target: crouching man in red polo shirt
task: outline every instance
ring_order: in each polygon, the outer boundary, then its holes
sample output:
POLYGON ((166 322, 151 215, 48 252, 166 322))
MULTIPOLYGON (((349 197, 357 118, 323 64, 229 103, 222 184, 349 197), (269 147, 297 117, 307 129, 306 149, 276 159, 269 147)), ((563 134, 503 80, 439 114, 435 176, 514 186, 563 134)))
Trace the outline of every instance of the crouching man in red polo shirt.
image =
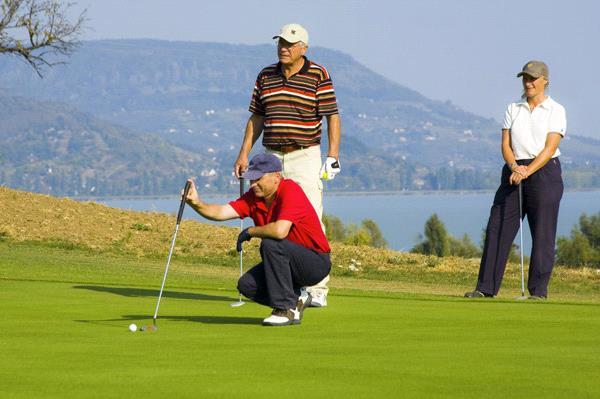
POLYGON ((281 175, 282 165, 274 154, 266 153, 254 156, 242 177, 251 181, 250 190, 238 199, 225 205, 207 204, 200 199, 193 182, 187 198, 187 203, 202 216, 208 219, 221 221, 239 218, 252 217, 255 226, 247 228, 240 233, 237 242, 238 251, 242 250, 242 243, 255 237, 262 239, 260 250, 262 261, 242 276, 238 282, 238 290, 246 297, 266 306, 273 308, 272 314, 263 321, 263 325, 280 326, 300 323, 304 308, 310 304, 310 296, 303 302, 299 296, 301 287, 314 285, 327 276, 331 268, 329 244, 324 234, 317 214, 301 188, 293 180, 285 179, 281 175))

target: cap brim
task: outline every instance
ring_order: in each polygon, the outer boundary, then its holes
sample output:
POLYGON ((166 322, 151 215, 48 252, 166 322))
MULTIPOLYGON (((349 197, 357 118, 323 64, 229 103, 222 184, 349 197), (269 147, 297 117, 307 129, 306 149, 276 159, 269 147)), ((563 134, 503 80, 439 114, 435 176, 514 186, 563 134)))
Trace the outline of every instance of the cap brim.
POLYGON ((242 174, 241 177, 248 180, 257 180, 259 179, 266 174, 266 172, 256 171, 250 170, 248 170, 242 174))
POLYGON ((539 74, 528 72, 526 72, 522 71, 517 74, 517 77, 520 77, 524 75, 528 75, 537 79, 538 78, 544 75, 540 74, 539 74))
POLYGON ((287 37, 284 35, 277 35, 273 37, 273 39, 277 39, 281 38, 285 40, 290 43, 296 43, 302 41, 300 40, 296 40, 295 38, 287 37))

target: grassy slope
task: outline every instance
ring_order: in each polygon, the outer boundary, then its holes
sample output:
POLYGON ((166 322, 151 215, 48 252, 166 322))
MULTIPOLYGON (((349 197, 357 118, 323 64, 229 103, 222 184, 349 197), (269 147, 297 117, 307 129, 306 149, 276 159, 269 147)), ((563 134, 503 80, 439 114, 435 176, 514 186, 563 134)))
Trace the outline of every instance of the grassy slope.
MULTIPOLYGON (((231 252, 235 229, 221 229, 192 222, 183 223, 159 318, 159 332, 130 334, 128 323, 147 324, 153 312, 172 230, 173 216, 134 213, 29 194, 0 188, 0 299, 0 350, 2 354, 0 397, 123 397, 129 395, 188 397, 299 397, 419 397, 478 398, 537 397, 552 398, 599 397, 600 391, 596 376, 600 358, 598 274, 593 270, 558 269, 551 290, 551 301, 540 303, 512 301, 518 290, 518 274, 513 266, 500 299, 468 301, 458 296, 473 284, 477 269, 476 260, 438 259, 395 252, 336 246, 335 271, 328 308, 307 310, 302 325, 280 329, 260 327, 260 321, 269 311, 253 303, 236 309, 228 306, 237 296, 234 290, 238 259, 231 252), (362 270, 352 274, 347 268, 353 258, 362 270), (204 237, 202 247, 196 237, 204 237)), ((256 256, 254 246, 249 246, 247 259, 256 256)))
MULTIPOLYGON (((24 192, 0 187, 0 237, 12 242, 32 242, 55 247, 87 249, 89 253, 116 256, 124 255, 137 257, 141 260, 164 259, 167 255, 174 227, 174 216, 149 212, 133 212, 116 209, 93 203, 84 203, 24 192)), ((359 247, 334 244, 332 253, 333 275, 332 287, 438 294, 459 295, 463 292, 474 287, 478 269, 478 259, 440 258, 365 247, 359 247), (358 271, 352 271, 350 266, 356 267, 358 271), (340 277, 354 277, 351 279, 340 279, 340 277)), ((193 221, 183 221, 175 249, 175 258, 189 265, 189 269, 195 269, 195 264, 206 264, 226 267, 234 273, 237 262, 235 247, 236 228, 218 227, 193 221)), ((551 297, 557 299, 571 299, 581 301, 600 301, 600 271, 591 269, 555 268, 550 290, 551 297)), ((508 267, 500 296, 509 298, 519 294, 520 276, 518 265, 513 264, 508 267)), ((258 261, 258 239, 246 244, 245 265, 252 265, 258 261)), ((173 199, 174 212, 178 207, 178 199, 173 199)))

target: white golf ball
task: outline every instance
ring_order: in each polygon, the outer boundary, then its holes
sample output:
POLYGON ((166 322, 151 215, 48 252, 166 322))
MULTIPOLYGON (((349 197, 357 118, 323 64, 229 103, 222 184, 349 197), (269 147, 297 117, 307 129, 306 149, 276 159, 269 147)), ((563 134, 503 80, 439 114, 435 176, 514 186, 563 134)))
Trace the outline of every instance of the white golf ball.
POLYGON ((129 326, 129 330, 132 332, 136 332, 137 330, 137 325, 135 324, 130 324, 129 326))

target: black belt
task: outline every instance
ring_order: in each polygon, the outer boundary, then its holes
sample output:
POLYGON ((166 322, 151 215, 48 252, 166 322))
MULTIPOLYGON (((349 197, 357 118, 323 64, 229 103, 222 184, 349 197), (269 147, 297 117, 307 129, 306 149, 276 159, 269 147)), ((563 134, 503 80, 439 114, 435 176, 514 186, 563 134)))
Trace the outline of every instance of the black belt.
POLYGON ((266 146, 266 148, 272 151, 280 152, 285 154, 290 153, 294 151, 308 148, 309 146, 303 146, 296 144, 290 144, 292 145, 274 146, 266 146))

